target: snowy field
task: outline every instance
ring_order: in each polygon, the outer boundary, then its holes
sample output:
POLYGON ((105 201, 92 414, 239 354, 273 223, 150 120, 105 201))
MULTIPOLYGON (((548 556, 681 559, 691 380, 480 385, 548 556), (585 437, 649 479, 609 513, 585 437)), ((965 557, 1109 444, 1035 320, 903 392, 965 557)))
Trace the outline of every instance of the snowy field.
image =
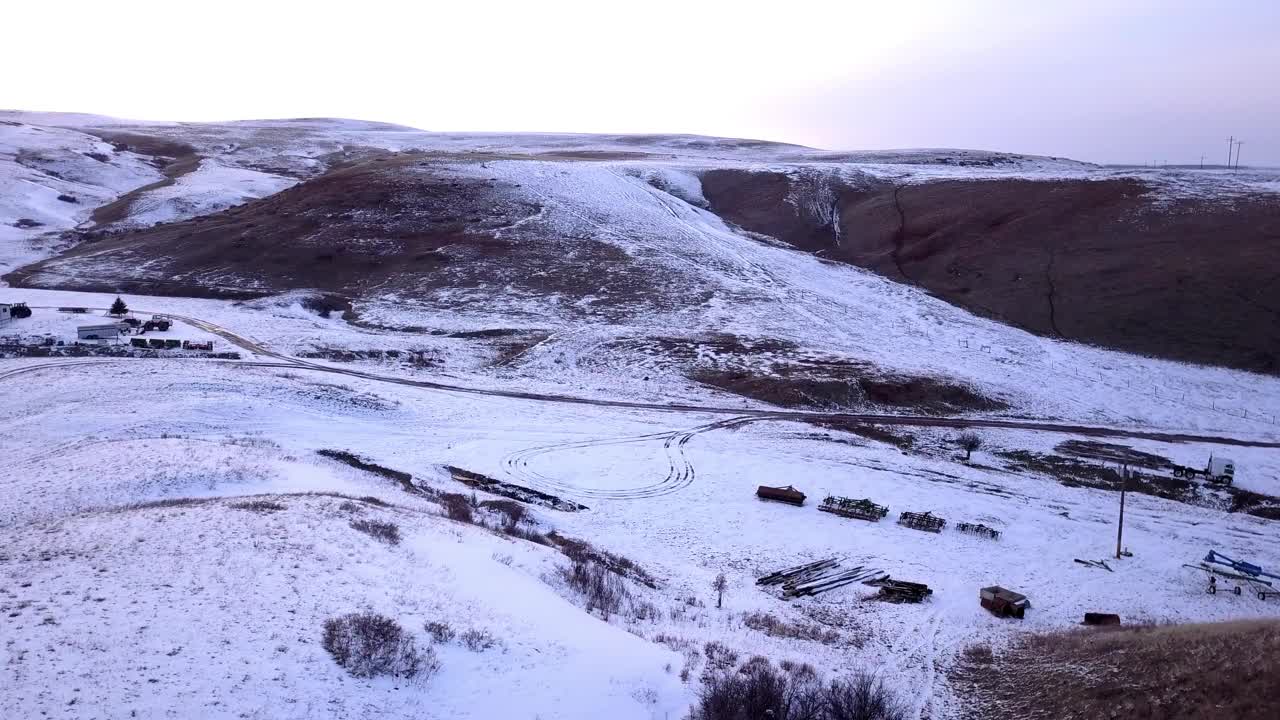
MULTIPOLYGON (((11 631, 3 648, 3 717, 56 710, 76 718, 129 711, 151 718, 183 706, 207 717, 365 717, 374 708, 387 717, 493 717, 519 692, 526 717, 678 717, 693 697, 705 660, 688 652, 716 640, 743 654, 809 662, 832 677, 861 666, 883 675, 921 717, 947 716, 946 666, 968 643, 1002 643, 1015 632, 1073 627, 1085 611, 1117 611, 1128 621, 1182 621, 1275 615, 1275 601, 1204 592, 1204 577, 1180 566, 1196 562, 1210 549, 1276 566, 1273 522, 1139 495, 1128 498, 1125 544, 1134 557, 1112 562, 1114 574, 1072 562, 1112 557, 1119 497, 1008 468, 1001 450, 1047 451, 1067 435, 992 430, 970 465, 943 449, 950 432, 912 429, 922 453, 787 421, 714 425, 723 416, 582 406, 435 391, 291 368, 186 360, 88 360, 27 371, 50 360, 0 363, 7 390, 0 416, 0 535, 3 609, 11 631), (440 469, 452 465, 578 500, 591 510, 571 514, 535 508, 538 527, 585 539, 635 561, 658 579, 654 590, 633 583, 632 593, 658 611, 600 619, 556 578, 565 558, 546 548, 444 519, 438 506, 386 480, 318 457, 322 448, 349 449, 443 491, 469 492, 440 469), (490 631, 503 642, 479 654, 451 644, 437 648, 444 669, 423 683, 345 677, 318 645, 324 619, 360 608, 393 616, 425 642, 422 623, 439 620, 490 631), (856 585, 791 603, 753 586, 755 576, 832 555, 930 585, 935 594, 922 606, 867 602, 874 589, 856 585), (897 526, 892 520, 904 510, 932 510, 952 522, 979 521, 1004 531, 998 542, 946 530, 938 536, 897 526), (1028 594, 1035 608, 1021 624, 998 620, 977 607, 977 588, 998 583, 1028 594), (873 499, 891 508, 890 518, 875 524, 819 513, 815 504, 826 493, 873 499), (771 636, 749 626, 750 612, 825 631, 822 641, 771 636), (803 508, 760 502, 753 495, 757 484, 794 484, 810 495, 803 508), (394 521, 405 537, 398 546, 383 545, 349 527, 356 517, 394 521), (286 509, 265 513, 236 508, 237 498, 269 494, 286 509), (722 571, 730 582, 723 609, 715 609, 709 582, 722 571), (297 492, 379 497, 390 506, 297 492), (214 500, 146 507, 131 505, 182 498, 214 500)), ((136 308, 185 311, 267 340, 276 328, 301 330, 323 320, 251 311, 216 302, 127 298, 136 308)), ((1275 450, 1230 449, 1259 491, 1277 492, 1275 450)), ((1191 463, 1216 448, 1146 442, 1134 446, 1191 463)))

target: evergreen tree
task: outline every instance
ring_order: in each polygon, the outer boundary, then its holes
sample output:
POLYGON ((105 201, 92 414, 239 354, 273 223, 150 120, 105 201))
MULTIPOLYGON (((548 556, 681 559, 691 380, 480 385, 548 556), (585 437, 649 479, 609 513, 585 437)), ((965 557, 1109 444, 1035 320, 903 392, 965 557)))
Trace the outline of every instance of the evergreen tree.
POLYGON ((128 313, 128 308, 125 302, 118 296, 113 303, 109 311, 109 315, 122 316, 128 313))

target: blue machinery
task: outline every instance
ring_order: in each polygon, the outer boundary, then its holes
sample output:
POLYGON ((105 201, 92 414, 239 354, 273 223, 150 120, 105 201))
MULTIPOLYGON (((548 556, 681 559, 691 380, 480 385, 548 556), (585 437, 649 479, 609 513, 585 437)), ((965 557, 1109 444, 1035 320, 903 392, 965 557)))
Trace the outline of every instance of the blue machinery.
MULTIPOLYGON (((1258 565, 1243 561, 1234 560, 1211 549, 1201 564, 1184 566, 1209 573, 1208 593, 1212 594, 1217 593, 1217 581, 1219 577, 1233 579, 1249 585, 1257 594, 1260 600, 1264 600, 1270 595, 1280 595, 1280 590, 1276 590, 1274 581, 1280 581, 1280 574, 1266 572, 1258 565), (1228 569, 1221 569, 1213 565, 1223 566, 1228 569)), ((1233 594, 1240 595, 1243 589, 1238 582, 1232 590, 1233 594)))

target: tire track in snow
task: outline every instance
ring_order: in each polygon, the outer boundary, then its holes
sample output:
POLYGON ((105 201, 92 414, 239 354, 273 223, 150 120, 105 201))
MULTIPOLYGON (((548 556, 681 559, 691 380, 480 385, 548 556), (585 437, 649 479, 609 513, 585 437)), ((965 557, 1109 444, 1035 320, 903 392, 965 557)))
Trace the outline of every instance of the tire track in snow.
POLYGON ((657 497, 678 491, 691 484, 696 476, 696 470, 683 449, 697 435, 715 430, 738 426, 758 420, 749 416, 722 420, 682 430, 629 437, 580 441, 535 447, 510 453, 503 461, 504 469, 512 476, 539 487, 565 494, 598 499, 636 499, 657 497), (661 441, 668 465, 667 475, 656 483, 629 488, 595 488, 572 483, 546 475, 529 467, 530 461, 550 454, 590 448, 651 443, 661 441))

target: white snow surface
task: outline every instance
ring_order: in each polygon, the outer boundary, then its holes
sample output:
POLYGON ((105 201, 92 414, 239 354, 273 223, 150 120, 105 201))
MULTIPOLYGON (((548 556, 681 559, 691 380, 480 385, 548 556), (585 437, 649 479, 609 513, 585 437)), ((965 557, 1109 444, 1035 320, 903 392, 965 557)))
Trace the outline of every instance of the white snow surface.
POLYGON ((123 227, 143 227, 159 223, 171 222, 221 211, 250 200, 268 196, 297 184, 297 179, 249 169, 228 166, 217 160, 205 158, 194 172, 181 176, 173 184, 145 192, 133 202, 128 216, 119 225, 123 227))
MULTIPOLYGON (((830 677, 861 667, 880 674, 920 716, 952 716, 944 670, 969 642, 1004 643, 1019 632, 1073 627, 1085 611, 1118 610, 1129 623, 1273 616, 1274 601, 1204 592, 1204 578, 1181 564, 1197 562, 1209 548, 1275 568, 1273 521, 1130 494, 1124 544, 1135 554, 1109 573, 1072 562, 1112 556, 1119 496, 1008 470, 997 449, 1048 450, 1061 436, 994 430, 969 465, 949 451, 904 454, 895 447, 789 422, 761 422, 716 430, 709 415, 580 406, 432 391, 302 370, 176 360, 118 360, 47 368, 4 379, 11 391, 0 411, 0 567, 7 640, 0 648, 0 716, 26 717, 56 710, 67 717, 198 715, 202 717, 455 717, 677 718, 693 699, 703 661, 670 651, 670 644, 721 642, 744 654, 809 662, 830 677), (432 503, 387 480, 317 457, 320 448, 348 448, 445 492, 463 490, 438 469, 447 463, 580 500, 591 509, 573 514, 534 508, 538 524, 633 559, 659 580, 654 590, 632 583, 634 596, 658 610, 643 617, 591 615, 556 577, 566 560, 549 549, 446 520, 432 503), (502 644, 478 655, 449 642, 437 647, 442 670, 417 682, 352 679, 336 667, 319 644, 323 620, 358 609, 392 616, 426 645, 425 621, 490 631, 502 644), (875 590, 857 585, 788 604, 754 585, 755 576, 829 555, 882 568, 899 578, 930 583, 935 595, 921 606, 864 602, 875 590), (908 508, 991 525, 1005 532, 999 541, 907 530, 891 520, 908 508), (977 607, 977 589, 995 582, 1030 595, 1035 608, 1021 624, 998 620, 977 607), (828 643, 768 636, 744 625, 750 612, 768 612, 790 622, 826 624, 837 636, 828 643), (826 493, 873 498, 891 508, 890 519, 872 524, 819 513, 815 503, 826 493), (809 493, 809 504, 798 508, 756 501, 755 485, 789 483, 809 493), (380 543, 349 526, 354 518, 395 522, 404 536, 399 546, 380 543), (715 609, 708 586, 719 571, 730 578, 724 609, 715 609), (256 497, 286 506, 277 512, 254 512, 234 505, 256 497), (147 507, 133 504, 181 498, 213 499, 147 507), (689 434, 677 451, 663 446, 672 434, 689 434), (390 508, 353 499, 376 496, 390 508)), ((1276 471, 1274 450, 1239 455, 1243 473, 1276 471)), ((1202 449, 1146 442, 1141 448, 1194 460, 1202 449)), ((913 431, 925 447, 944 442, 946 433, 913 431)), ((49 362, 26 360, 0 363, 4 373, 49 362)))
POLYGON ((72 228, 87 220, 93 209, 130 190, 163 179, 161 173, 145 161, 149 158, 129 152, 118 152, 109 144, 91 135, 74 130, 6 121, 0 112, 0 274, 45 257, 58 248, 46 240, 58 232, 72 228))

